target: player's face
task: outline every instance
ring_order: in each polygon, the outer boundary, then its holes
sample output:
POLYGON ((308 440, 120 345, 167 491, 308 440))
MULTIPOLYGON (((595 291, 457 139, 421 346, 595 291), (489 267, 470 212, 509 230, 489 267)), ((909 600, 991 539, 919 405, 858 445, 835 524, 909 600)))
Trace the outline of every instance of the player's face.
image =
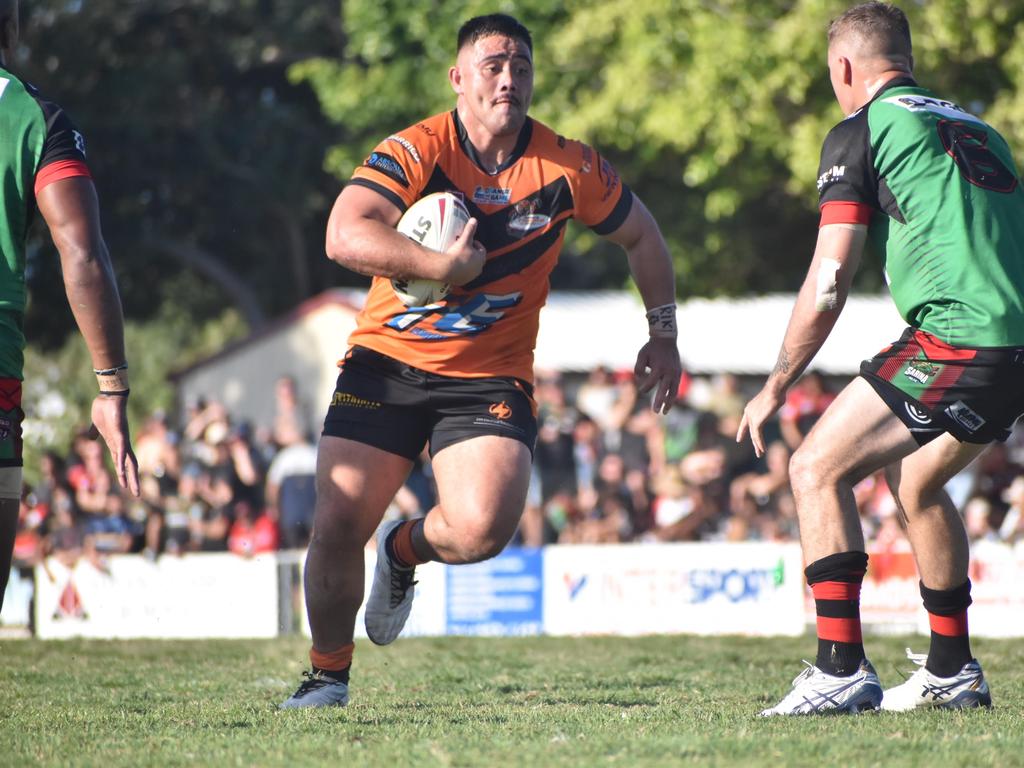
POLYGON ((530 50, 522 41, 500 35, 493 35, 478 40, 462 49, 452 73, 452 85, 463 100, 472 117, 494 136, 505 136, 518 133, 525 121, 532 97, 533 85, 533 68, 530 50))

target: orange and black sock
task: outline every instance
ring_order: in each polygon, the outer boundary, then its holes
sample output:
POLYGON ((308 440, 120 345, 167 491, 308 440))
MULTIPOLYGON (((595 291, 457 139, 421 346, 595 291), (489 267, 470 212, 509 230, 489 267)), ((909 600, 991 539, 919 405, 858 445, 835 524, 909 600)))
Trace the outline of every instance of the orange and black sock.
POLYGON ((818 645, 816 666, 827 674, 838 676, 848 676, 855 673, 865 658, 859 610, 860 591, 868 560, 867 553, 850 551, 827 556, 812 563, 805 569, 805 575, 814 597, 816 606, 818 645))
POLYGON ((391 531, 385 541, 385 547, 386 553, 393 563, 400 568, 411 568, 429 561, 422 558, 415 552, 412 541, 412 534, 415 526, 423 524, 423 518, 404 522, 391 531))
POLYGON ((314 674, 319 673, 343 683, 348 684, 351 665, 354 648, 354 643, 349 643, 333 651, 327 652, 322 652, 311 647, 309 655, 314 674))
POLYGON ((920 591, 928 614, 931 631, 931 640, 926 669, 939 677, 951 677, 959 673, 963 666, 972 660, 968 631, 967 610, 972 601, 970 594, 971 584, 969 578, 963 585, 949 590, 932 590, 920 583, 920 591))

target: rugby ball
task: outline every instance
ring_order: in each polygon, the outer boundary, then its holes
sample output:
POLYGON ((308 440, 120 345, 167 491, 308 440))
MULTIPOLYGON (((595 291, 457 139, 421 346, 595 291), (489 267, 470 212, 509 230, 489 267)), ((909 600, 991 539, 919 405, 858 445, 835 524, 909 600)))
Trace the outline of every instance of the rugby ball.
MULTIPOLYGON (((428 249, 444 252, 454 243, 471 217, 465 205, 457 195, 449 192, 441 192, 428 195, 416 201, 402 216, 397 226, 398 231, 428 249)), ((444 300, 451 286, 443 282, 424 279, 391 279, 391 285, 398 299, 405 305, 411 307, 428 306, 444 300)))

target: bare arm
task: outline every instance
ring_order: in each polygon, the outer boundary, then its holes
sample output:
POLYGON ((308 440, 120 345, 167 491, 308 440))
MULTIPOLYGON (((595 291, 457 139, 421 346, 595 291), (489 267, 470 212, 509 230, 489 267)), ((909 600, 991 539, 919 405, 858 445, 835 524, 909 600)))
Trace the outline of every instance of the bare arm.
MULTIPOLYGON (((675 305, 675 282, 673 266, 667 246, 653 217, 638 197, 634 197, 631 209, 621 226, 607 237, 625 249, 632 274, 647 309, 668 305, 675 305)), ((639 352, 634 372, 639 392, 646 392, 654 388, 653 411, 667 413, 676 399, 682 371, 676 336, 671 336, 653 336, 639 352)), ((674 308, 672 318, 674 328, 674 308)))
POLYGON ((764 455, 765 449, 761 427, 784 403, 786 392, 809 364, 829 335, 844 305, 866 241, 867 229, 865 225, 831 224, 820 228, 814 255, 806 277, 797 297, 776 364, 759 394, 747 404, 737 434, 737 442, 743 441, 748 429, 757 455, 764 455))
MULTIPOLYGON (((38 207, 49 228, 60 255, 66 293, 77 324, 88 348, 95 369, 110 369, 126 364, 122 309, 109 257, 100 229, 98 200, 91 180, 84 177, 73 177, 51 183, 40 190, 37 199, 38 207)), ((139 492, 137 463, 131 448, 126 410, 127 394, 120 396, 98 395, 91 406, 93 423, 102 436, 110 452, 119 482, 137 496, 139 492)))
POLYGON ((357 185, 348 185, 339 195, 331 212, 327 228, 326 249, 328 257, 342 266, 364 275, 394 278, 422 278, 462 285, 475 278, 482 271, 486 257, 483 247, 473 239, 476 231, 476 219, 471 219, 456 243, 444 254, 428 249, 399 233, 395 228, 401 216, 400 210, 391 202, 373 190, 357 185))

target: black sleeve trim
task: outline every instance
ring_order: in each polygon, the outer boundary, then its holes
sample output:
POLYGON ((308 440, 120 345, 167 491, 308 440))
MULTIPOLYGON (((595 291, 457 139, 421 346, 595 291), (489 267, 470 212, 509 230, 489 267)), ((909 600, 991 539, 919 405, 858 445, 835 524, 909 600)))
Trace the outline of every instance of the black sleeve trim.
POLYGON ((407 209, 407 206, 401 197, 386 187, 370 180, 362 178, 356 178, 349 181, 349 185, 355 185, 365 187, 374 191, 386 198, 390 202, 396 206, 403 215, 407 209))
POLYGON ((599 235, 605 236, 617 230, 625 220, 632 208, 633 194, 627 185, 623 182, 620 197, 613 209, 605 219, 597 224, 590 226, 592 230, 599 235))

